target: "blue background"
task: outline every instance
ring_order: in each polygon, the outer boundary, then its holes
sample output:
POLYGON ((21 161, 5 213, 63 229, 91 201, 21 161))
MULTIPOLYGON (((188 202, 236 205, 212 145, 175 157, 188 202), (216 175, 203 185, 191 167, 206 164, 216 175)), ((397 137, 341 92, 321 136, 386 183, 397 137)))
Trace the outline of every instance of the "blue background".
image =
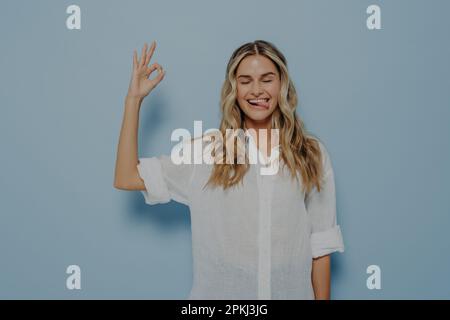
POLYGON ((203 120, 203 130, 218 127, 220 90, 228 60, 233 50, 245 42, 260 39, 271 41, 286 55, 290 72, 299 94, 298 112, 309 130, 324 141, 331 155, 336 177, 338 216, 346 247, 345 253, 332 255, 332 299, 413 299, 450 298, 450 202, 449 191, 450 169, 450 86, 449 1, 365 1, 361 0, 319 1, 105 1, 2 1, 0 16, 1 47, 0 74, 1 111, 0 122, 1 167, 0 172, 0 298, 60 298, 67 299, 116 298, 185 299, 192 285, 192 258, 189 209, 177 202, 148 207, 139 191, 122 191, 113 188, 115 158, 125 98, 131 73, 133 48, 140 51, 144 42, 156 40, 158 44, 152 61, 160 63, 167 72, 165 79, 144 101, 140 114, 139 157, 169 153, 172 146, 170 135, 175 128, 186 128, 193 132, 193 120, 203 120), (371 31, 366 28, 366 7, 377 3, 381 8, 382 29, 371 31), (66 267, 72 264, 81 266, 81 290, 66 290, 66 267), (67 30, 66 9, 71 3, 81 6, 81 30, 67 30), (373 263, 381 268, 381 290, 368 290, 366 268, 373 263))

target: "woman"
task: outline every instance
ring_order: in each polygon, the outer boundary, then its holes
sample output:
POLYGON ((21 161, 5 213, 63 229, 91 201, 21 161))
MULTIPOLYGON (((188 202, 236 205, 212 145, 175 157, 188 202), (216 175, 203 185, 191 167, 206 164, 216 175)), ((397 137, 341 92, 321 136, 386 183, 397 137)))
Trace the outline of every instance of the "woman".
MULTIPOLYGON (((322 142, 305 132, 302 122, 295 113, 297 102, 296 90, 289 76, 285 56, 272 44, 262 40, 244 44, 235 50, 229 61, 221 94, 222 119, 219 130, 224 138, 226 129, 247 129, 251 132, 267 129, 267 143, 252 133, 248 135, 246 147, 254 147, 272 165, 277 154, 282 167, 273 175, 261 175, 259 169, 265 165, 248 163, 248 154, 245 163, 174 164, 168 155, 138 159, 137 146, 138 118, 141 102, 164 77, 165 73, 159 64, 148 65, 156 46, 154 41, 148 51, 145 43, 139 61, 135 50, 133 56, 133 73, 126 99, 124 117, 119 140, 114 187, 126 190, 141 190, 147 204, 165 203, 173 200, 189 205, 191 216, 194 274, 190 299, 330 299, 330 253, 344 250, 341 232, 336 222, 335 188, 333 171, 329 155, 322 142), (160 73, 151 81, 148 76, 156 69, 160 73), (269 134, 275 129, 279 135, 269 134)), ((202 139, 205 150, 200 156, 211 153, 218 159, 218 154, 202 139)), ((179 143, 190 148, 192 140, 179 143)))

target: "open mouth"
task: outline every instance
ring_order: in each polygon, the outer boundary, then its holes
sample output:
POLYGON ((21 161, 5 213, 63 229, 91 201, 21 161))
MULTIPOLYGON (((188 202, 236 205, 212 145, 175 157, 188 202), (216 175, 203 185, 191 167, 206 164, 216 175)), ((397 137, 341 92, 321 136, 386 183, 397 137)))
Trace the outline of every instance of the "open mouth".
POLYGON ((246 101, 252 106, 252 107, 260 109, 269 109, 269 98, 264 98, 266 99, 252 99, 246 101))

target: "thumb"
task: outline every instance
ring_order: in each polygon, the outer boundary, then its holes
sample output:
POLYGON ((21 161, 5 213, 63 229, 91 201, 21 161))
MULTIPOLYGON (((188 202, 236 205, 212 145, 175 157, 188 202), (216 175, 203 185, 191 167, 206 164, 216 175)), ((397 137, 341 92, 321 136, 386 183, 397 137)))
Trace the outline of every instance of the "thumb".
POLYGON ((158 77, 159 81, 161 81, 165 75, 166 71, 161 67, 160 71, 159 72, 158 77))

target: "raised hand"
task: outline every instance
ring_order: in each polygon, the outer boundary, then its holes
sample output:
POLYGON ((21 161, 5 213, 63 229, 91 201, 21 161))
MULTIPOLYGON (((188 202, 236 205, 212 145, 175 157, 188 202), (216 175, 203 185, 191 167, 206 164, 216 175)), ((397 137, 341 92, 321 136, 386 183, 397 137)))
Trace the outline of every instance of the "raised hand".
POLYGON ((140 59, 138 58, 136 50, 134 50, 133 55, 133 70, 131 79, 128 91, 128 96, 135 98, 142 99, 148 95, 159 83, 164 77, 165 73, 163 69, 158 63, 154 63, 149 67, 148 65, 156 47, 156 43, 157 42, 153 41, 147 53, 147 43, 145 43, 142 52, 140 59), (158 70, 158 75, 153 79, 149 79, 149 77, 154 70, 158 70))

